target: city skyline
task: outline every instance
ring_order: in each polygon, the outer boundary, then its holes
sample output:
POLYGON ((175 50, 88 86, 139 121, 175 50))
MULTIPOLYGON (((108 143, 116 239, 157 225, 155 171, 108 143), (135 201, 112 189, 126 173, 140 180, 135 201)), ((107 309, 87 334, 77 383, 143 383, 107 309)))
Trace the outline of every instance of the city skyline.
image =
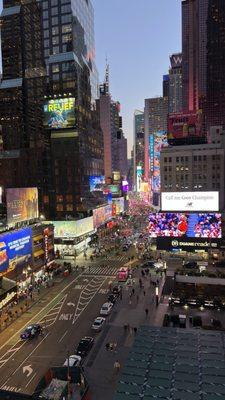
POLYGON ((104 77, 106 57, 110 66, 110 88, 113 98, 121 102, 121 112, 123 119, 123 126, 125 134, 128 140, 128 152, 129 158, 133 143, 133 114, 136 109, 144 110, 144 99, 162 95, 162 84, 163 74, 168 74, 169 64, 169 57, 172 53, 181 52, 181 4, 180 0, 175 0, 166 4, 164 0, 159 0, 156 2, 149 2, 149 0, 142 0, 138 3, 139 8, 136 7, 137 3, 135 0, 123 0, 122 6, 120 0, 116 0, 112 3, 99 0, 92 0, 95 14, 96 65, 99 71, 99 76, 100 84, 104 77), (135 29, 135 19, 137 22, 136 27, 142 26, 142 29, 135 29), (134 45, 135 51, 132 50, 131 41, 134 45), (118 64, 117 59, 118 57, 122 62, 118 64), (173 24, 173 29, 171 29, 171 21, 173 24), (159 26, 158 21, 163 21, 159 26), (118 29, 114 33, 114 27, 118 29), (159 37, 155 41, 155 35, 159 37), (137 80, 140 75, 141 81, 137 80), (110 18, 105 17, 110 14, 110 18), (127 51, 124 52, 125 45, 127 51), (142 59, 142 63, 138 62, 142 59))

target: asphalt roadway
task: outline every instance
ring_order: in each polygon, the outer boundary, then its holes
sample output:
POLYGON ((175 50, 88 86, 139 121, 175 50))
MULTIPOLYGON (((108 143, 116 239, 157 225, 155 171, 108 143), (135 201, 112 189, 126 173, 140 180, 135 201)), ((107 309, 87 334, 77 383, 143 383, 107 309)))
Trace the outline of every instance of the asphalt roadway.
MULTIPOLYGON (((71 275, 63 286, 57 289, 52 297, 43 300, 43 305, 40 303, 38 308, 31 311, 31 318, 23 325, 23 318, 21 318, 21 323, 16 328, 12 326, 10 338, 5 336, 3 331, 0 335, 0 390, 3 390, 31 395, 34 391, 38 383, 48 369, 52 366, 59 366, 63 364, 68 354, 74 354, 77 345, 82 337, 86 335, 94 336, 91 329, 91 325, 94 319, 99 315, 99 311, 102 305, 106 300, 110 282, 115 277, 117 269, 126 262, 125 257, 121 256, 116 260, 107 260, 107 267, 101 275, 101 270, 99 266, 93 266, 85 272, 81 273, 77 276, 71 275), (20 334, 27 325, 40 322, 44 328, 43 334, 33 340, 25 341, 20 341, 20 334)), ((97 338, 99 334, 94 334, 97 338)))

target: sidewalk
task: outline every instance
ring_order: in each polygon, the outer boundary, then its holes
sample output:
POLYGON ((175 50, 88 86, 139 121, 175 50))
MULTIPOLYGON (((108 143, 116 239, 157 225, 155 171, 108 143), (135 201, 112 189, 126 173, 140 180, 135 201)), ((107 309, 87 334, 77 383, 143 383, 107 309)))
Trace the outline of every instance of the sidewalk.
POLYGON ((84 369, 90 386, 90 398, 93 400, 112 400, 118 380, 119 374, 115 374, 114 367, 114 362, 118 360, 122 368, 134 341, 135 332, 133 328, 137 328, 142 325, 154 325, 161 322, 164 314, 164 305, 156 307, 154 300, 155 287, 149 284, 149 277, 143 279, 144 289, 139 289, 138 281, 141 273, 137 272, 135 278, 136 282, 135 289, 135 294, 132 296, 130 305, 130 287, 123 288, 123 296, 122 300, 118 300, 118 304, 115 307, 105 328, 100 337, 96 339, 96 343, 88 359, 84 365, 84 369), (105 345, 110 342, 117 343, 116 349, 112 352, 106 350, 105 345), (149 309, 148 316, 146 316, 145 309, 149 309), (124 325, 130 325, 125 331, 124 325))

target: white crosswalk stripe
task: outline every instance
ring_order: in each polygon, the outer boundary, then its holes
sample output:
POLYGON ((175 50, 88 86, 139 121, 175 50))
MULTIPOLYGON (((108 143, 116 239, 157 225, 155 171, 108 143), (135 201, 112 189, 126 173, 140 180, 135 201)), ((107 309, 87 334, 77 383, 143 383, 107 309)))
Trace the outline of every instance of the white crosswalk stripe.
POLYGON ((122 266, 127 262, 128 262, 127 257, 128 256, 120 256, 120 257, 109 259, 101 262, 101 264, 89 264, 86 268, 84 274, 87 275, 93 275, 112 276, 116 276, 118 269, 122 266))

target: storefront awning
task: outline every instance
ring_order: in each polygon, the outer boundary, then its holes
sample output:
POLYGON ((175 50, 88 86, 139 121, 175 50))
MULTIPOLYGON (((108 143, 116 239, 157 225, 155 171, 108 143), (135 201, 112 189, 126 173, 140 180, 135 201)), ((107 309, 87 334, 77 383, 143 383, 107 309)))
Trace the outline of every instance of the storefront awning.
POLYGON ((44 254, 44 250, 42 249, 39 250, 35 252, 34 251, 34 256, 35 258, 40 256, 44 254))

